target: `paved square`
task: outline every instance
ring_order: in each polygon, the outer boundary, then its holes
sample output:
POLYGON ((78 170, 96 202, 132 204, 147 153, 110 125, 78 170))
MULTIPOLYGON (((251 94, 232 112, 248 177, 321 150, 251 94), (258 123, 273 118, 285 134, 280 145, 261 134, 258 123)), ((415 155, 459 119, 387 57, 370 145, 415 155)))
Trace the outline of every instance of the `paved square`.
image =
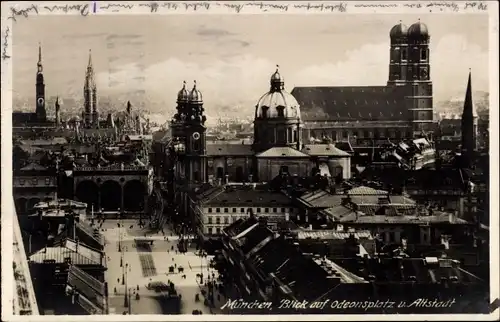
POLYGON ((144 235, 144 230, 138 228, 136 220, 123 220, 123 227, 118 228, 118 220, 106 220, 102 227, 106 242, 105 249, 107 260, 108 269, 106 273, 106 281, 108 282, 110 298, 110 314, 121 314, 129 309, 124 307, 125 285, 122 280, 125 275, 126 286, 130 289, 131 299, 131 314, 175 314, 175 305, 172 300, 168 300, 165 293, 156 293, 152 290, 147 289, 148 283, 154 282, 173 283, 178 293, 181 297, 180 314, 192 314, 192 310, 200 310, 205 314, 210 314, 210 309, 204 305, 197 278, 197 274, 202 273, 206 276, 218 273, 209 267, 210 257, 200 257, 192 251, 182 254, 176 252, 178 237, 173 235, 171 231, 165 228, 165 237, 161 233, 144 235), (122 253, 119 252, 119 245, 120 233, 122 237, 122 253), (199 294, 200 301, 195 301, 195 295, 199 294), (140 294, 140 299, 136 301, 136 294, 140 294), (184 271, 179 273, 179 268, 184 271), (173 272, 170 271, 173 265, 173 272))

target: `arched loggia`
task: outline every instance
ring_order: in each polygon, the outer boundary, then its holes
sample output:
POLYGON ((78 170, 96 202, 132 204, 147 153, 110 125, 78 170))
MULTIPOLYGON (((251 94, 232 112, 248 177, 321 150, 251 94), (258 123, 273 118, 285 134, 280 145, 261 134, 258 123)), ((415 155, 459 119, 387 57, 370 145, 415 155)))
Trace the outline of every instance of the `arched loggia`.
POLYGON ((120 207, 121 209, 122 192, 120 184, 117 181, 109 180, 102 183, 100 187, 100 191, 101 195, 100 197, 101 201, 100 204, 101 208, 105 211, 117 211, 120 207))
POLYGON ((81 181, 77 186, 75 195, 76 195, 77 200, 86 203, 89 210, 94 204, 94 208, 97 207, 99 199, 99 189, 98 185, 94 182, 89 180, 81 181))
POLYGON ((126 183, 124 187, 124 207, 126 211, 140 211, 144 210, 144 202, 146 194, 146 187, 141 181, 137 180, 131 180, 126 183))

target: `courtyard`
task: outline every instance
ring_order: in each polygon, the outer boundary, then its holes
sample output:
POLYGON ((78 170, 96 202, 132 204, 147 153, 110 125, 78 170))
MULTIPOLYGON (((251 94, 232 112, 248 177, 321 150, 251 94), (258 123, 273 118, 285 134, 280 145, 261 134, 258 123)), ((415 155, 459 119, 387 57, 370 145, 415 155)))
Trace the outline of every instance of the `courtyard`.
POLYGON ((173 283, 180 299, 180 314, 192 314, 193 310, 198 310, 205 314, 211 314, 211 309, 204 304, 204 299, 201 293, 199 274, 203 274, 205 281, 209 275, 211 279, 217 278, 217 272, 209 266, 211 257, 198 256, 195 249, 191 248, 185 253, 176 252, 179 237, 174 235, 170 229, 164 228, 165 236, 161 233, 146 233, 147 228, 138 228, 138 220, 106 220, 101 227, 106 241, 105 250, 107 261, 106 281, 108 281, 110 314, 150 314, 178 314, 174 300, 169 300, 168 291, 148 289, 148 285, 168 284, 173 283), (125 290, 129 290, 130 297, 128 300, 130 308, 125 306, 125 290), (195 300, 198 293, 199 301, 195 300), (135 298, 139 293, 139 299, 135 298), (118 223, 122 223, 120 228, 118 223))

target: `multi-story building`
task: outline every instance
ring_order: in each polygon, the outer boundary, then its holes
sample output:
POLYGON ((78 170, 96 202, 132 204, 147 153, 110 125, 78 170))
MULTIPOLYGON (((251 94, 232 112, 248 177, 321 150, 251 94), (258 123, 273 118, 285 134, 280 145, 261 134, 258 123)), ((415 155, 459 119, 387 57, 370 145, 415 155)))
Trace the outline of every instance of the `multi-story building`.
POLYGON ((253 214, 266 218, 268 224, 271 229, 277 229, 280 221, 286 221, 297 212, 297 208, 293 204, 291 199, 284 194, 278 191, 272 191, 266 186, 259 186, 253 185, 229 185, 208 187, 207 190, 199 191, 190 201, 190 210, 194 217, 194 221, 199 235, 205 237, 220 236, 223 229, 240 219, 244 220, 253 214))
POLYGON ((46 167, 31 161, 31 163, 19 169, 14 170, 13 177, 13 191, 16 208, 20 216, 24 215, 33 209, 33 206, 41 201, 48 201, 57 198, 57 171, 55 167, 46 167))
POLYGON ((295 87, 290 93, 296 98, 302 109, 302 115, 304 122, 303 136, 305 141, 320 139, 328 137, 335 141, 349 141, 357 152, 370 154, 389 139, 397 141, 401 139, 411 139, 425 134, 432 139, 435 128, 435 123, 433 119, 433 89, 430 77, 430 36, 427 26, 419 21, 408 27, 401 22, 393 27, 390 32, 390 48, 389 79, 386 86, 334 87, 330 86, 312 87, 295 87))

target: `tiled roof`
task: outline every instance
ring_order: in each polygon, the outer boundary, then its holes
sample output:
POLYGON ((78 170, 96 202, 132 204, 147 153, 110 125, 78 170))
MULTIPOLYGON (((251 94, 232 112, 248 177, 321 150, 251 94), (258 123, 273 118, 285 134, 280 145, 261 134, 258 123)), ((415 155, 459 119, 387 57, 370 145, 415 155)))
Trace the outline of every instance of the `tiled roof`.
POLYGON ((398 264, 397 259, 392 258, 382 259, 369 259, 361 274, 367 277, 371 275, 375 276, 376 280, 381 281, 400 282, 407 281, 405 282, 413 281, 424 284, 440 284, 443 277, 449 281, 455 278, 457 282, 467 284, 482 283, 481 279, 460 268, 458 262, 447 258, 437 258, 402 258, 398 264))
POLYGON ((262 206, 271 207, 275 207, 291 205, 291 201, 287 196, 280 192, 264 190, 255 190, 250 187, 239 187, 229 188, 219 187, 207 195, 201 201, 204 206, 235 207, 243 206, 248 207, 257 207, 262 206))
POLYGON ((267 277, 273 275, 291 291, 291 295, 298 299, 312 300, 327 292, 333 286, 328 282, 327 277, 329 274, 311 259, 306 257, 288 241, 282 238, 278 238, 272 240, 259 250, 251 259, 254 266, 262 276, 267 277))
POLYGON ((219 144, 207 143, 206 152, 208 156, 250 156, 254 155, 251 145, 243 144, 219 144))
POLYGON ((436 224, 440 223, 457 224, 467 224, 467 221, 460 218, 443 213, 444 214, 424 216, 408 215, 393 216, 389 215, 360 215, 356 218, 352 218, 351 216, 345 217, 340 219, 340 222, 353 222, 361 224, 377 223, 388 224, 419 224, 417 225, 426 224, 436 224))
POLYGON ((31 163, 26 166, 20 169, 22 171, 45 171, 49 170, 47 168, 35 163, 31 163))
POLYGON ((344 231, 332 231, 321 230, 317 231, 299 231, 297 234, 298 239, 332 239, 343 240, 350 237, 352 234, 356 238, 360 239, 361 238, 367 239, 368 238, 372 238, 371 232, 367 231, 346 232, 344 231))
POLYGON ((362 186, 358 186, 360 187, 351 188, 353 189, 348 190, 347 194, 352 196, 353 195, 379 195, 383 196, 384 195, 388 195, 388 191, 374 189, 370 187, 362 186))
POLYGON ((242 252, 246 255, 254 251, 257 246, 264 246, 260 244, 266 241, 270 241, 274 235, 274 232, 264 225, 257 223, 250 227, 245 231, 234 237, 242 252))
POLYGON ((47 247, 42 249, 30 256, 29 261, 41 264, 47 261, 54 261, 57 263, 64 263, 71 259, 71 264, 76 265, 102 265, 102 253, 92 249, 80 243, 79 243, 77 247, 77 243, 71 240, 67 239, 62 246, 52 247, 47 247))
POLYGON ((398 120, 402 120, 406 118, 406 112, 401 111, 401 106, 405 106, 405 98, 406 90, 399 87, 377 86, 363 86, 361 87, 295 87, 291 93, 297 100, 301 107, 302 115, 302 119, 307 120, 323 120, 327 119, 338 120, 364 120, 378 120, 383 121, 398 120))
POLYGON ((355 212, 351 209, 342 205, 337 205, 339 206, 336 206, 321 210, 321 212, 320 213, 325 215, 331 218, 335 221, 339 221, 342 218, 352 215, 350 214, 354 214, 355 217, 355 212))
POLYGON ((334 156, 341 157, 350 156, 350 154, 336 147, 335 145, 331 144, 306 144, 302 150, 300 151, 311 156, 334 156))
POLYGON ((295 149, 288 147, 273 147, 256 155, 257 157, 266 158, 270 158, 289 157, 309 157, 309 155, 295 149))
POLYGON ((252 216, 246 219, 247 220, 240 219, 223 229, 223 233, 224 231, 230 237, 238 235, 252 226, 258 222, 256 216, 252 216))
POLYGON ((328 208, 340 205, 344 196, 340 195, 333 195, 326 191, 322 190, 318 190, 306 193, 297 200, 301 202, 307 206, 313 208, 328 208))
POLYGON ((89 314, 107 314, 106 309, 107 304, 105 284, 96 279, 74 265, 70 265, 69 270, 67 283, 70 288, 77 293, 76 300, 89 314))

